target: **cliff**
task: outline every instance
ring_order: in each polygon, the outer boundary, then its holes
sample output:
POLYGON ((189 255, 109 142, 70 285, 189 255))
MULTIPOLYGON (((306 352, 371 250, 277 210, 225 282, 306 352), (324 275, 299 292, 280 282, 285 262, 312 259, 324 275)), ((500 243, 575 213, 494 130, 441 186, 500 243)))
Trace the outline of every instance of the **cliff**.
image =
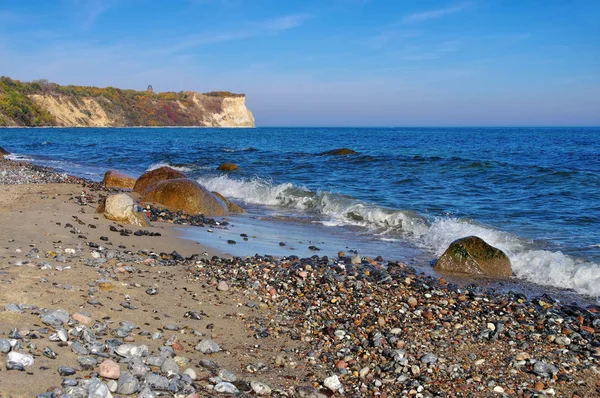
POLYGON ((30 126, 97 127, 153 126, 250 127, 254 127, 254 117, 245 104, 245 95, 226 92, 197 93, 193 91, 156 93, 148 91, 123 90, 110 87, 104 88, 81 86, 63 86, 45 81, 23 82, 0 76, 0 126, 30 126))

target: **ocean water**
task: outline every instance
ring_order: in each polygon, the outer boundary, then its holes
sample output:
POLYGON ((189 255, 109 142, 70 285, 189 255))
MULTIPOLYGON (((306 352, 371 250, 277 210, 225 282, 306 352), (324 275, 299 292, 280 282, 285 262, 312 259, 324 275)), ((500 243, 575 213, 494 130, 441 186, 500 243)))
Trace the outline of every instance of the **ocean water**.
MULTIPOLYGON (((356 248, 364 255, 380 254, 427 268, 455 239, 474 234, 506 252, 511 259, 516 279, 573 291, 593 297, 600 297, 600 128, 266 128, 248 129, 141 128, 127 129, 4 129, 0 130, 0 144, 20 158, 61 169, 73 174, 99 180, 108 168, 120 169, 134 175, 162 165, 178 168, 208 187, 236 201, 248 210, 248 214, 233 219, 246 228, 254 229, 272 244, 273 253, 295 248, 305 249, 311 239, 323 245, 321 254, 332 254, 346 248, 356 248), (345 146, 357 151, 359 155, 331 156, 320 153, 345 146), (240 170, 229 174, 217 171, 216 167, 225 161, 240 165, 240 170), (279 239, 296 240, 284 248, 277 245, 279 239)), ((241 243, 234 248, 239 252, 245 250, 241 243)))

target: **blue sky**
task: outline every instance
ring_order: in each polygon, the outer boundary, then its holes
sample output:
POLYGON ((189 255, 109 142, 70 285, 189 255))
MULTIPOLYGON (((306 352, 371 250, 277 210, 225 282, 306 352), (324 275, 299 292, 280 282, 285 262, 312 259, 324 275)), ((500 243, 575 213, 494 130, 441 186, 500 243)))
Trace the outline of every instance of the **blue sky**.
POLYGON ((226 90, 247 93, 247 102, 260 126, 502 126, 525 125, 600 125, 600 1, 594 0, 271 0, 78 0, 34 1, 0 0, 0 74, 27 81, 43 78, 59 83, 145 89, 149 83, 158 91, 199 91, 226 90))

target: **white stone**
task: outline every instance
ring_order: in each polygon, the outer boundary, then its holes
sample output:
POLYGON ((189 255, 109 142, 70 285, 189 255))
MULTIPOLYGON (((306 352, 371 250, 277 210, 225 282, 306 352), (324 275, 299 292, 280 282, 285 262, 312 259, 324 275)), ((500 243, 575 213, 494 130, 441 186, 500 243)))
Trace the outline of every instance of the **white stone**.
POLYGON ((261 395, 270 395, 271 393, 271 388, 267 385, 264 383, 255 381, 251 381, 250 385, 255 394, 260 396, 261 395))
POLYGON ((137 204, 129 195, 122 193, 108 196, 105 203, 105 208, 104 215, 107 219, 116 221, 125 222, 138 226, 143 226, 141 227, 149 226, 149 223, 144 214, 136 211, 137 204))
POLYGON ((7 363, 10 362, 14 363, 19 364, 24 367, 26 367, 30 366, 34 364, 34 360, 33 356, 14 351, 12 351, 8 353, 7 358, 7 363))
POLYGON ((323 382, 323 385, 327 388, 333 392, 337 392, 341 390, 343 387, 337 375, 332 375, 332 376, 325 378, 323 382))

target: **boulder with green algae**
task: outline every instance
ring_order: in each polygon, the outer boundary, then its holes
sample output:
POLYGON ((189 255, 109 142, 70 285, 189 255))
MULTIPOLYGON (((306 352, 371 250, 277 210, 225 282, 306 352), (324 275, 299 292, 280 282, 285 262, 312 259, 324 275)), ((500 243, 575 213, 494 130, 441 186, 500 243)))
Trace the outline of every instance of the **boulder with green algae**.
POLYGON ((504 252, 488 244, 482 239, 476 236, 469 236, 452 242, 448 248, 437 261, 434 267, 436 271, 449 273, 466 274, 477 276, 504 277, 510 277, 512 274, 511 264, 509 259, 504 252))

